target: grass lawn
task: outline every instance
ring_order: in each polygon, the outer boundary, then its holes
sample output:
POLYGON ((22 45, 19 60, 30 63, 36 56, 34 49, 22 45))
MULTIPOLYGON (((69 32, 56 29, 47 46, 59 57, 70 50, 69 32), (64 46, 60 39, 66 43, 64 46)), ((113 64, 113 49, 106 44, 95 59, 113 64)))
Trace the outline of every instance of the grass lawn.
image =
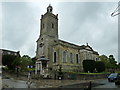
POLYGON ((110 74, 110 72, 106 72, 96 73, 92 73, 80 72, 65 72, 65 73, 78 74, 82 74, 86 75, 84 74, 89 75, 95 75, 106 74, 110 74))

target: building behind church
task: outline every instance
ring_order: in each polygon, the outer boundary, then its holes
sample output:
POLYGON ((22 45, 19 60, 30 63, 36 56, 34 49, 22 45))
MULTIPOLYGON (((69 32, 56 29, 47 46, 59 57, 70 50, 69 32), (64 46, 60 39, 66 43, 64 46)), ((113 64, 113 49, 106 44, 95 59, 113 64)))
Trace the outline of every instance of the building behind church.
POLYGON ((40 23, 41 21, 40 28, 40 35, 37 41, 36 40, 37 44, 36 57, 37 58, 36 67, 36 74, 41 73, 39 74, 43 74, 47 71, 48 72, 56 71, 58 68, 58 66, 60 66, 62 67, 62 71, 72 71, 76 72, 84 70, 82 64, 83 60, 89 59, 94 60, 99 60, 99 56, 98 52, 94 51, 91 46, 88 45, 88 43, 85 45, 76 45, 72 43, 64 41, 59 39, 58 30, 58 14, 56 15, 52 13, 53 9, 51 5, 50 4, 47 8, 47 12, 43 15, 41 15, 41 18, 40 23))

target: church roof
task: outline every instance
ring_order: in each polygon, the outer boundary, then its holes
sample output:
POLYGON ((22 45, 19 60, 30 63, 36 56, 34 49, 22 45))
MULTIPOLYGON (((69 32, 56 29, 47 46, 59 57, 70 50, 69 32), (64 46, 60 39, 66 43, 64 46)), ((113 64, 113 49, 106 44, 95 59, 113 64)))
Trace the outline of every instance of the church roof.
POLYGON ((92 53, 98 55, 98 52, 94 51, 91 46, 87 45, 89 44, 85 45, 82 45, 80 46, 69 42, 65 41, 59 39, 58 41, 60 45, 61 45, 73 48, 81 50, 84 49, 90 51, 94 52, 92 53))
POLYGON ((77 45, 73 44, 74 43, 70 43, 66 41, 64 41, 59 39, 59 44, 66 46, 67 46, 75 48, 79 48, 81 46, 77 45))

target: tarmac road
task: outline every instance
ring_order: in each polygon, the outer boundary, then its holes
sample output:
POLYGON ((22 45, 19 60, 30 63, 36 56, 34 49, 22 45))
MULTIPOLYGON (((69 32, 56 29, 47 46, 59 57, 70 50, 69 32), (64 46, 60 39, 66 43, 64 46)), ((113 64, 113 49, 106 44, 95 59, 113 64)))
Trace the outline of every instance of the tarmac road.
POLYGON ((108 80, 106 79, 102 80, 98 80, 94 82, 97 83, 102 84, 95 87, 93 88, 109 88, 110 89, 111 88, 117 90, 119 90, 120 89, 120 85, 115 85, 115 83, 113 82, 108 82, 108 80))
MULTIPOLYGON (((28 84, 27 86, 26 81, 20 80, 16 80, 12 78, 8 79, 3 79, 2 83, 3 81, 3 87, 6 88, 28 88, 28 84)), ((32 82, 31 87, 34 88, 34 83, 33 84, 32 82)))
MULTIPOLYGON (((120 88, 120 86, 116 86, 114 82, 108 82, 108 80, 106 79, 102 79, 104 80, 97 80, 93 82, 92 82, 91 86, 92 84, 92 90, 104 89, 102 88, 106 89, 104 88, 110 88, 110 90, 114 89, 115 90, 119 90, 120 88)), ((5 85, 5 83, 8 87, 9 88, 28 88, 28 84, 27 86, 26 81, 13 79, 14 78, 9 78, 11 79, 3 79, 3 85, 5 85)), ((79 83, 81 84, 77 84, 62 86, 58 88, 83 88, 89 85, 89 83, 79 83)), ((36 85, 38 84, 32 83, 31 88, 46 88, 44 87, 40 87, 40 84, 36 85)))

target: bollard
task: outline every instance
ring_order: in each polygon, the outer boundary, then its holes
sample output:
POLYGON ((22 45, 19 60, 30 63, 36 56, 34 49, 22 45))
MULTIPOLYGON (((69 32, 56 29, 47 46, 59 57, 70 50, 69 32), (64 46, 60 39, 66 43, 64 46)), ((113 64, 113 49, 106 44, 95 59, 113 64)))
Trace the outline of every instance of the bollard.
POLYGON ((91 90, 92 86, 92 84, 90 80, 89 86, 89 90, 91 90))

